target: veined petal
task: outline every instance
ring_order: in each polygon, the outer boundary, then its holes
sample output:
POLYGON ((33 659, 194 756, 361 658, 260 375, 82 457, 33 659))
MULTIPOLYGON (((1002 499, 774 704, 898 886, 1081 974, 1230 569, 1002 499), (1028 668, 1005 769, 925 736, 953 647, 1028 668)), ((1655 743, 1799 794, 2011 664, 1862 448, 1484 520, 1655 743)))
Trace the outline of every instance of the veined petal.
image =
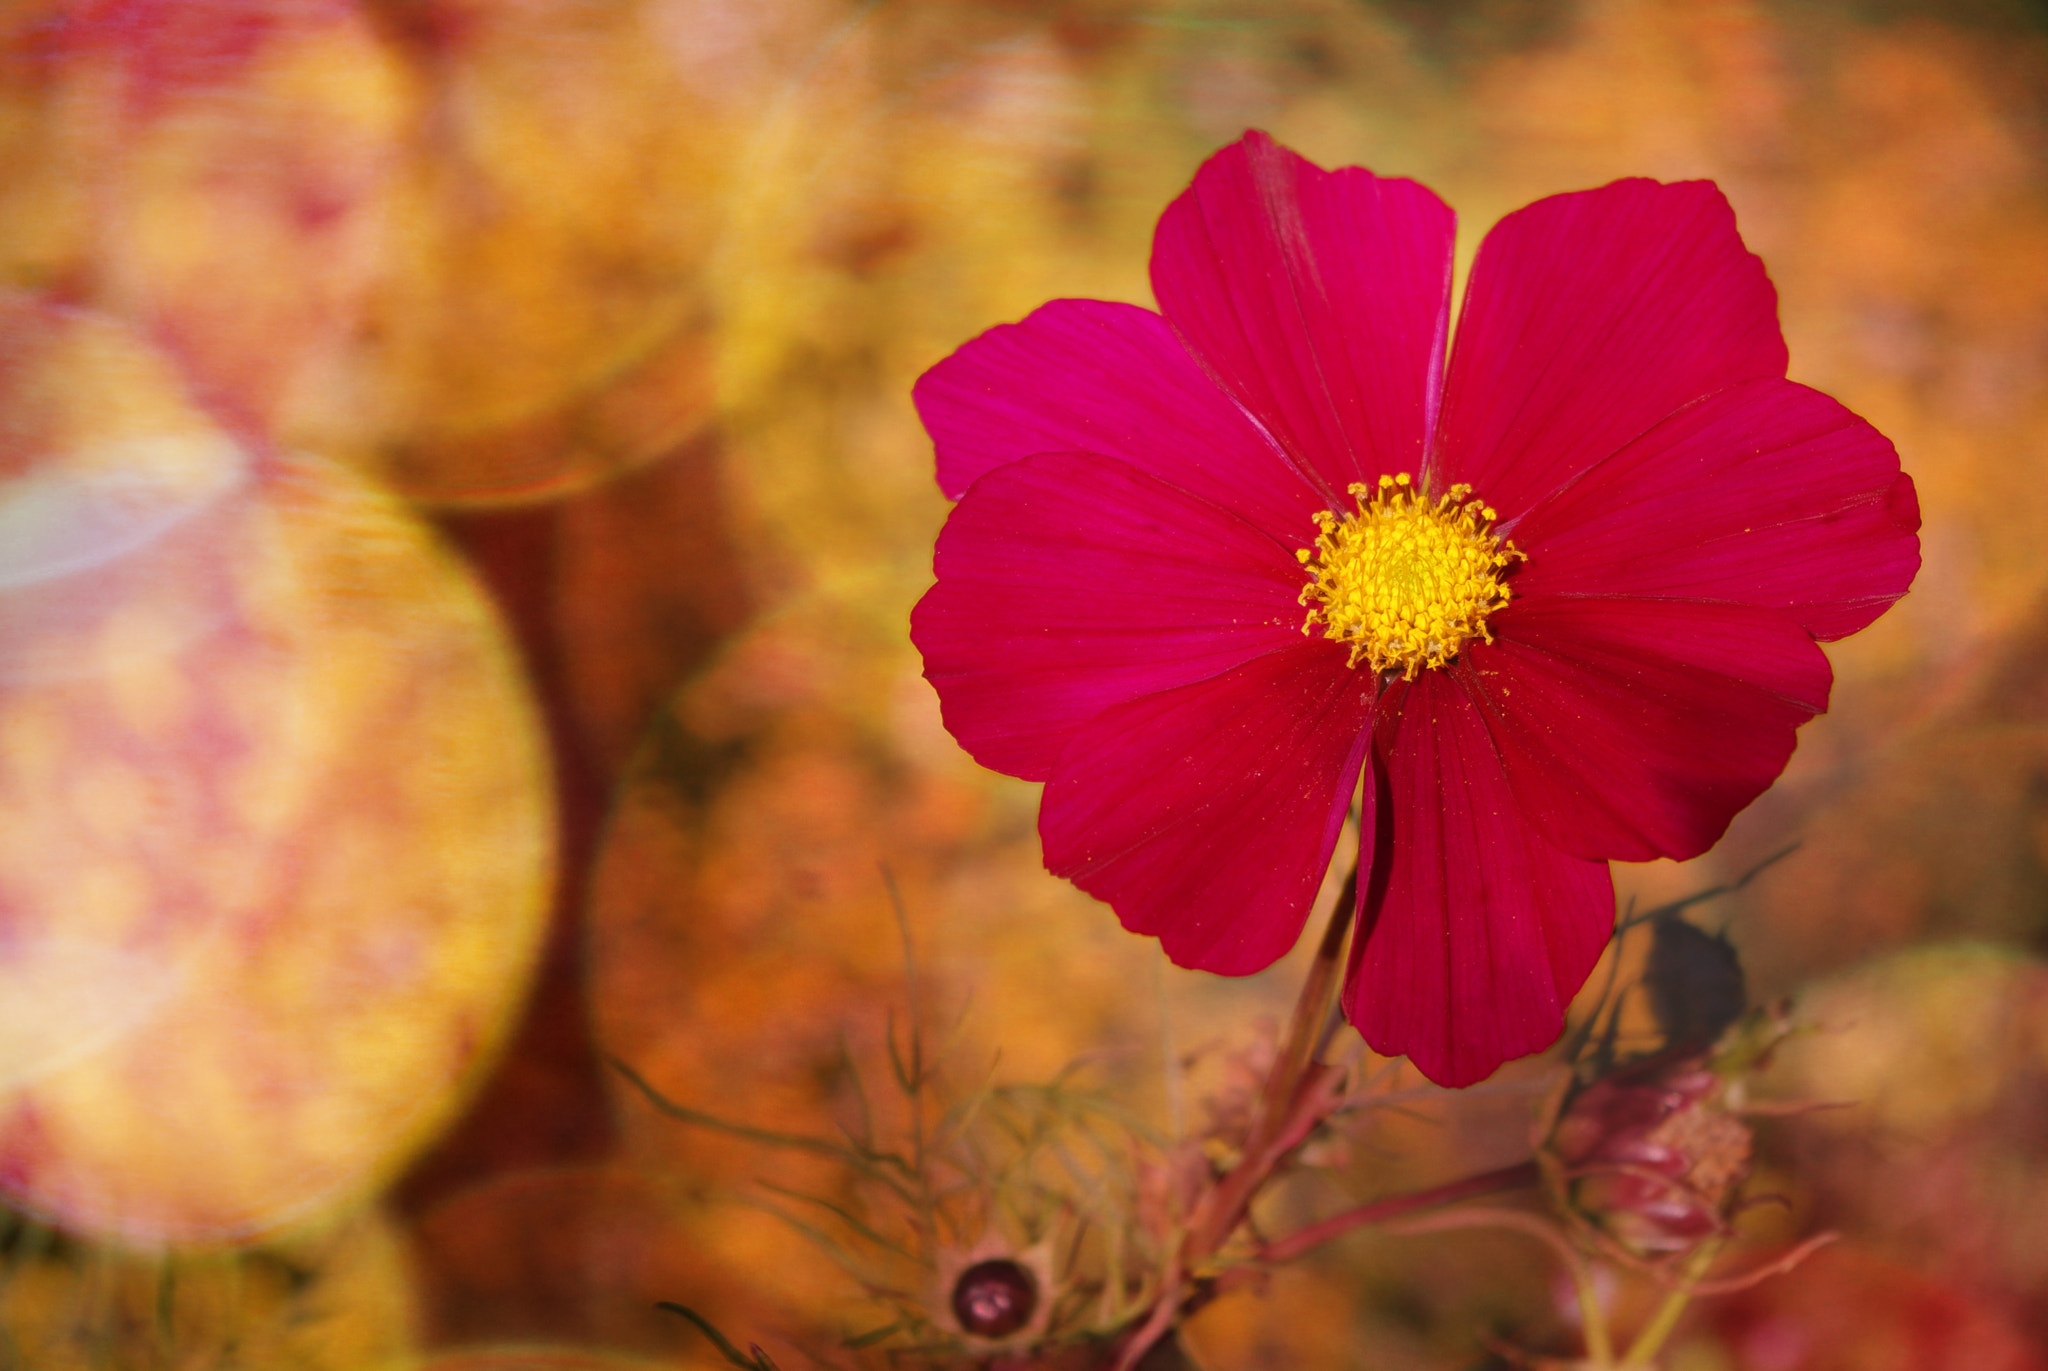
POLYGON ((1530 558, 1515 580, 1517 593, 1656 597, 1727 601, 1784 610, 1816 638, 1833 640, 1863 628, 1904 593, 1918 569, 1918 502, 1891 443, 1867 423, 1822 393, 1780 378, 1739 383, 1684 408, 1531 510, 1516 526, 1515 540, 1530 558))
POLYGON ((1717 841, 1733 817, 1774 781, 1793 752, 1796 726, 1825 709, 1832 676, 1827 659, 1805 630, 1781 612, 1725 603, 1548 597, 1519 599, 1496 619, 1497 643, 1469 649, 1458 673, 1494 738, 1521 811, 1552 845, 1581 857, 1626 860, 1695 857, 1717 841))
POLYGON ((1505 532, 1512 535, 1517 517, 1687 403, 1741 381, 1784 375, 1787 358, 1777 319, 1776 295, 1760 261, 1743 246, 1726 199, 1711 182, 1661 183, 1631 178, 1593 190, 1550 197, 1507 216, 1486 236, 1472 268, 1458 325, 1432 473, 1439 487, 1466 481, 1501 514, 1505 532))
POLYGON ((977 479, 997 467, 1037 453, 1084 451, 1110 456, 1307 543, 1313 539, 1312 515, 1328 503, 1292 466, 1261 428, 1207 376, 1160 316, 1138 306, 1094 300, 1054 300, 1017 323, 991 328, 927 371, 915 385, 912 396, 936 449, 938 484, 955 500, 977 479))
POLYGON ((1431 191, 1412 181, 1380 178, 1358 167, 1328 173, 1254 131, 1204 162, 1190 188, 1167 208, 1156 229, 1150 275, 1162 312, 1219 383, 1268 429, 1290 457, 1322 487, 1328 508, 1349 508, 1345 487, 1393 471, 1419 472, 1437 407, 1448 309, 1455 216, 1431 191))
POLYGON ((1457 683, 1440 671, 1426 671, 1414 681, 1389 686, 1372 750, 1380 786, 1377 858, 1371 881, 1360 883, 1361 926, 1353 945, 1344 1002, 1347 1015, 1376 1052, 1406 1056, 1432 1081, 1455 1088, 1483 1079, 1508 1060, 1543 1049, 1561 1034, 1566 1007, 1593 967, 1612 931, 1614 898, 1607 865, 1560 853, 1524 822, 1484 723, 1457 683))
MULTIPOLYGON (((1043 454, 998 467, 978 480, 952 512, 936 543, 936 583, 912 611, 912 636, 940 698, 946 726, 979 763, 1034 781, 1049 778, 1072 729, 1113 705, 1217 675, 1262 654, 1301 647, 1300 567, 1288 550, 1234 514, 1121 462, 1090 454, 1043 454)), ((1317 642, 1341 663, 1341 649, 1317 642)))
POLYGON ((1327 642, 1298 640, 1291 648, 1258 657, 1209 680, 1117 705, 1076 729, 1043 796, 1039 823, 1047 868, 1111 905, 1128 930, 1157 936, 1174 963, 1226 974, 1248 974, 1268 965, 1293 946, 1326 870, 1353 793, 1368 741, 1372 677, 1345 668, 1342 653, 1327 642))

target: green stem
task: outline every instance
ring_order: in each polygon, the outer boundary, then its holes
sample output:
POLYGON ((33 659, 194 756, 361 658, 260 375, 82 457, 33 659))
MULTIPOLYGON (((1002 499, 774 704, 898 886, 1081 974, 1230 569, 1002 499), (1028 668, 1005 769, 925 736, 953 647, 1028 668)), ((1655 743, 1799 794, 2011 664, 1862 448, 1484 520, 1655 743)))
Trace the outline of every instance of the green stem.
POLYGON ((1568 1264, 1581 1314, 1581 1319, 1588 1360, 1594 1371, 1614 1371, 1613 1346, 1606 1315, 1593 1281, 1591 1270, 1579 1261, 1568 1264))
POLYGON ((1687 1262, 1679 1282, 1667 1295, 1651 1319, 1630 1347, 1617 1371, 1641 1371, 1652 1366, 1652 1361, 1676 1326, 1694 1292, 1695 1285, 1710 1267, 1721 1247, 1723 1240, 1716 1238, 1702 1244, 1687 1262))

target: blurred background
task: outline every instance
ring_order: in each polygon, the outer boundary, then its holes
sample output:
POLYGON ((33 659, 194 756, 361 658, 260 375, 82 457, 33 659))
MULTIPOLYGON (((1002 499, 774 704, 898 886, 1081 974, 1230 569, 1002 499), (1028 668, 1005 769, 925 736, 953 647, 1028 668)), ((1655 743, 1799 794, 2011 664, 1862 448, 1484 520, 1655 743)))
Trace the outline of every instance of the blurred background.
MULTIPOLYGON (((1765 1126, 1759 1251, 1832 1227, 1847 1239, 1784 1279, 1695 1307, 1674 1346, 1677 1371, 2048 1367, 2048 167, 2048 11, 2020 0, 14 0, 0 8, 0 1268, 0 1367, 574 1368, 720 1365, 656 1300, 682 1301, 789 1366, 813 1365, 868 1316, 829 1256, 761 1206, 759 1181, 831 1187, 821 1162, 665 1119, 604 1062, 614 1055, 678 1101, 767 1128, 829 1132, 911 1004, 885 870, 901 889, 923 1020, 973 1079, 1046 1080, 1070 1062, 1164 1129, 1191 1107, 1179 1062, 1287 1010, 1301 960, 1235 983, 1180 971, 1038 865, 1034 787, 979 771, 948 738, 905 633, 944 513, 909 386, 965 338, 1059 295, 1145 302, 1150 227, 1205 154, 1256 125, 1316 160, 1422 179, 1461 214, 1461 269, 1488 224, 1531 199, 1628 175, 1718 180, 1778 287, 1795 378, 1832 392, 1894 439, 1921 490, 1925 568, 1904 603, 1831 653, 1838 686, 1780 782, 1701 860, 1615 869, 1638 908, 1737 878, 1794 841, 1799 848, 1696 916, 1739 946, 1758 998, 1792 994, 1826 1030, 1792 1043, 1770 1078, 1775 1099, 1845 1104, 1765 1126)), ((1513 1234, 1355 1234, 1195 1318, 1185 1341, 1213 1369, 1504 1367, 1492 1344, 1568 1349, 1570 1318, 1551 1259, 1513 1234)), ((1525 1156, 1545 1062, 1463 1095, 1418 1094, 1272 1211, 1274 1228, 1525 1156)))

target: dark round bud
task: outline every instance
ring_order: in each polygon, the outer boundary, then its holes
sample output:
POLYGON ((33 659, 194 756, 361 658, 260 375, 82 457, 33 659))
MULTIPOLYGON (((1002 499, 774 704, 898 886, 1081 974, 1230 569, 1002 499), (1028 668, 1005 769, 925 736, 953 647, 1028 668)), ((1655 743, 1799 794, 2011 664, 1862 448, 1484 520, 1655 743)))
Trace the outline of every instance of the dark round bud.
POLYGON ((1016 1332, 1031 1321, 1039 1297, 1034 1279, 1027 1269, 1011 1259, 990 1259, 975 1264, 962 1273, 955 1284, 950 1304, 961 1329, 982 1338, 999 1339, 1016 1332))
POLYGON ((1656 919, 1643 982, 1668 1049, 1698 1050, 1712 1047, 1724 1032, 1742 1017, 1747 1005, 1746 981, 1737 951, 1724 935, 1710 934, 1674 914, 1656 919))

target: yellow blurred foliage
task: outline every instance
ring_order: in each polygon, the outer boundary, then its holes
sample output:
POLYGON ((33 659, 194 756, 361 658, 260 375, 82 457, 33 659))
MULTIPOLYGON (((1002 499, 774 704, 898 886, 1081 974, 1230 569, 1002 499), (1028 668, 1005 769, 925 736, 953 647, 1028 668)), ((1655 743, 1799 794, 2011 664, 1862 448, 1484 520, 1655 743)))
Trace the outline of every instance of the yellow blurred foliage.
POLYGON ((142 1257, 83 1247, 52 1233, 12 1223, 7 1238, 10 1260, 0 1291, 0 1336, 13 1363, 43 1371, 140 1371, 144 1368, 258 1366, 270 1371, 365 1371, 391 1365, 416 1347, 418 1318, 403 1238, 387 1218, 372 1210, 317 1235, 236 1252, 142 1257))

